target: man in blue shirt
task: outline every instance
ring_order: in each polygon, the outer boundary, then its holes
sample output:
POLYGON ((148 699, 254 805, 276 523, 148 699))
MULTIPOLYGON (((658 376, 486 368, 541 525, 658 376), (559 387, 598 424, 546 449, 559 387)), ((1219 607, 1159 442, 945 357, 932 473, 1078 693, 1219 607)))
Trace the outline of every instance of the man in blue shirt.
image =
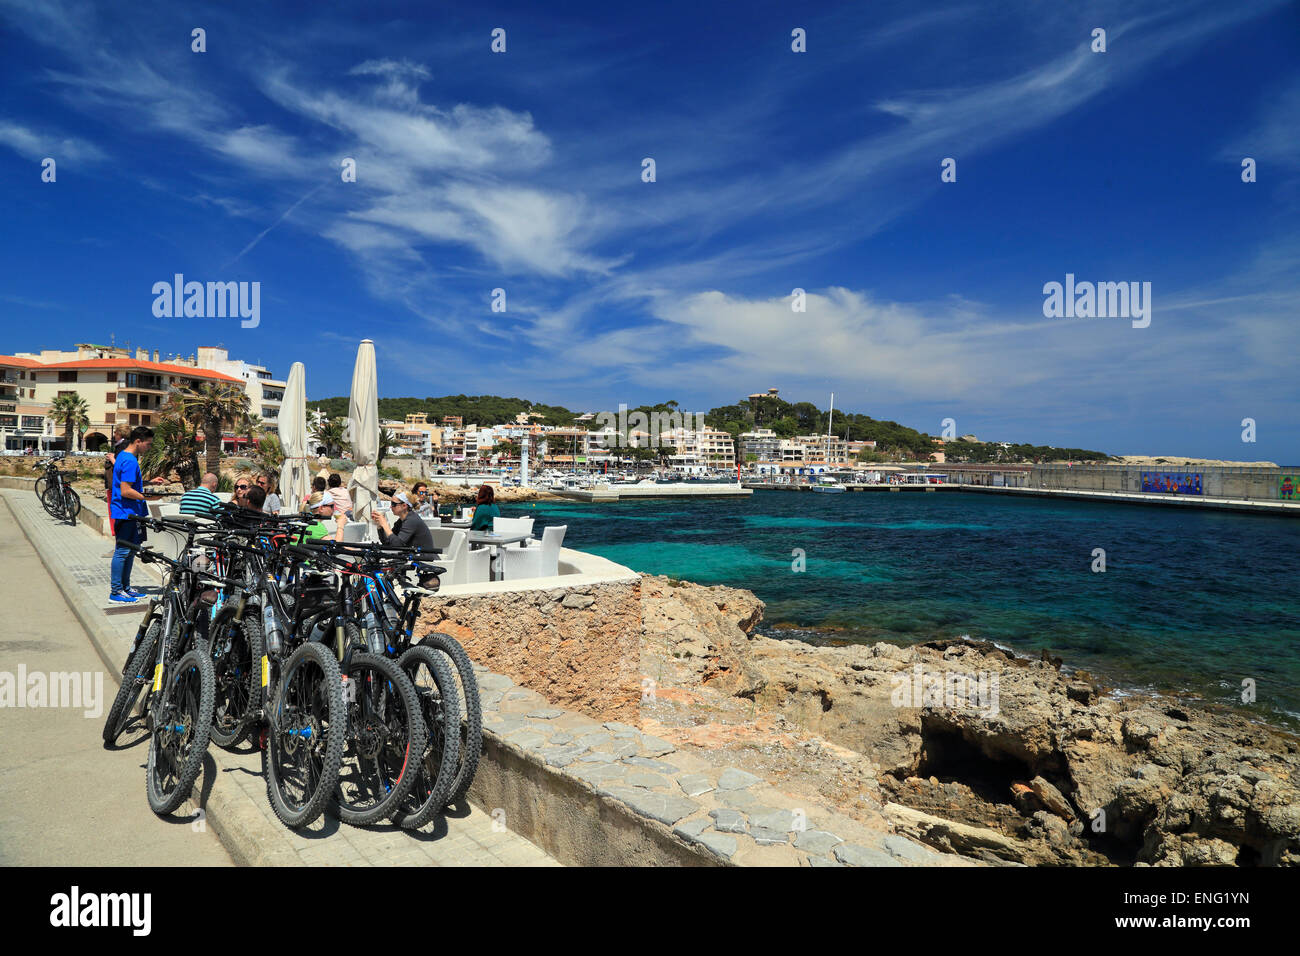
POLYGON ((147 450, 152 442, 153 430, 146 426, 137 426, 132 430, 127 446, 116 455, 112 476, 110 499, 110 514, 114 521, 116 546, 113 554, 110 577, 110 600, 119 603, 133 603, 143 594, 130 588, 130 575, 133 564, 134 553, 127 545, 138 545, 145 540, 145 528, 136 518, 149 514, 143 490, 143 481, 138 455, 147 450))

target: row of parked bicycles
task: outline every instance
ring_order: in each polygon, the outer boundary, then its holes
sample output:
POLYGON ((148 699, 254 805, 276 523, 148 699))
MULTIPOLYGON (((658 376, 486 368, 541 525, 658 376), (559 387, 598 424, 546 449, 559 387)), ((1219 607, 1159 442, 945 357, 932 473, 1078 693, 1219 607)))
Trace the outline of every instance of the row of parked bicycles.
POLYGON ((121 687, 107 715, 102 737, 110 747, 137 721, 148 733, 147 798, 153 812, 167 815, 183 805, 199 775, 210 742, 224 749, 258 748, 269 801, 277 817, 291 829, 309 825, 327 809, 344 822, 360 826, 388 819, 405 828, 419 828, 465 796, 476 772, 482 742, 478 685, 467 653, 450 635, 435 633, 414 637, 421 601, 437 590, 436 552, 307 539, 308 518, 271 516, 226 504, 207 519, 172 517, 141 519, 151 535, 174 535, 171 555, 147 545, 134 546, 139 560, 164 567, 164 585, 148 606, 123 667, 121 687))
POLYGON ((58 470, 57 459, 50 459, 40 464, 44 471, 35 483, 34 489, 44 509, 53 517, 75 524, 81 509, 81 502, 79 496, 72 486, 72 475, 58 470))

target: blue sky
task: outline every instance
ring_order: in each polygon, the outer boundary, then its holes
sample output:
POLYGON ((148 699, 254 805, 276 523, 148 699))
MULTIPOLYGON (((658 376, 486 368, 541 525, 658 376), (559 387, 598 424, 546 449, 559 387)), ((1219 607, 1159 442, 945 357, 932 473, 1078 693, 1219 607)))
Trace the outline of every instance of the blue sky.
POLYGON ((358 4, 305 14, 301 5, 93 4, 0 0, 0 311, 4 353, 115 338, 167 353, 218 343, 285 376, 292 360, 306 363, 309 396, 346 394, 358 340, 376 340, 381 395, 510 394, 587 410, 673 399, 701 411, 773 385, 786 397, 862 411, 938 434, 944 417, 982 437, 1149 453, 1300 463, 1296 354, 1300 354, 1300 6, 1275 0, 1149 3, 858 3, 806 13, 788 4, 358 4), (261 325, 241 330, 237 319, 155 319, 151 287, 178 272, 193 280, 261 282, 261 325), (1152 320, 1044 318, 1043 283, 1078 279, 1152 283, 1152 320), (943 158, 957 159, 957 182, 940 183, 943 158), (56 158, 57 182, 41 183, 40 161, 56 158), (807 312, 790 311, 793 288, 808 290, 807 312), (343 158, 357 159, 357 183, 341 182, 343 158), (507 312, 490 311, 491 289, 506 289, 507 312), (1245 156, 1257 160, 1258 182, 1240 181, 1245 156), (191 53, 192 28, 205 28, 207 52, 191 53), (807 30, 807 53, 791 52, 793 28, 807 30), (641 182, 642 158, 655 158, 657 182, 641 182), (1240 441, 1245 417, 1257 421, 1257 443, 1240 441), (490 52, 495 27, 506 29, 506 53, 490 52), (1107 30, 1107 52, 1089 50, 1097 27, 1107 30))

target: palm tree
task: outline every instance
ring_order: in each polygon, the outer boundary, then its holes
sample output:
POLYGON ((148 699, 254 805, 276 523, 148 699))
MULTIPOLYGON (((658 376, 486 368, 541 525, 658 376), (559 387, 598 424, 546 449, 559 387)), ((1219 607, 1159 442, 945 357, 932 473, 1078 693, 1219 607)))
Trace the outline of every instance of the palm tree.
POLYGON ((206 448, 206 471, 219 474, 222 440, 225 429, 238 427, 248 418, 250 405, 248 397, 239 383, 202 383, 196 388, 178 389, 168 400, 169 409, 179 417, 202 430, 206 448))
POLYGON ((331 457, 339 457, 347 443, 344 438, 344 433, 347 423, 347 419, 342 417, 331 419, 322 419, 313 432, 316 441, 325 447, 325 454, 331 457))
POLYGON ((284 455, 278 434, 266 430, 257 440, 255 445, 251 446, 251 456, 257 467, 265 474, 278 476, 284 461, 284 455))
POLYGON ((389 429, 381 427, 379 433, 379 441, 376 462, 377 466, 381 464, 385 458, 393 448, 399 447, 399 442, 396 435, 389 429))
POLYGON ((195 426, 166 409, 154 426, 154 438, 149 448, 139 456, 143 474, 147 478, 166 476, 175 470, 183 486, 187 490, 197 487, 199 479, 198 450, 195 426))
POLYGON ((64 444, 66 453, 71 454, 74 450, 72 442, 73 432, 89 424, 88 407, 86 402, 76 391, 58 395, 51 405, 51 418, 64 426, 64 444))

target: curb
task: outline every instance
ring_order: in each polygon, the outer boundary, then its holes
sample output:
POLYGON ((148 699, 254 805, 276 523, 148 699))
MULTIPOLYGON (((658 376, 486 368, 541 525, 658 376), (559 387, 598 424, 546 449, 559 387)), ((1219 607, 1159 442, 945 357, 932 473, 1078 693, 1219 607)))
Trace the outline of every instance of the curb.
MULTIPOLYGON (((280 834, 258 816, 238 808, 235 798, 213 787, 203 808, 206 820, 236 866, 302 866, 302 861, 290 850, 277 851, 273 848, 280 834)), ((114 637, 105 630, 102 610, 85 599, 79 587, 63 567, 48 559, 34 538, 26 520, 4 498, 5 507, 30 544, 78 620, 105 667, 110 680, 120 687, 120 649, 114 651, 114 637)), ((220 772, 223 768, 220 748, 209 748, 210 753, 220 772)))

